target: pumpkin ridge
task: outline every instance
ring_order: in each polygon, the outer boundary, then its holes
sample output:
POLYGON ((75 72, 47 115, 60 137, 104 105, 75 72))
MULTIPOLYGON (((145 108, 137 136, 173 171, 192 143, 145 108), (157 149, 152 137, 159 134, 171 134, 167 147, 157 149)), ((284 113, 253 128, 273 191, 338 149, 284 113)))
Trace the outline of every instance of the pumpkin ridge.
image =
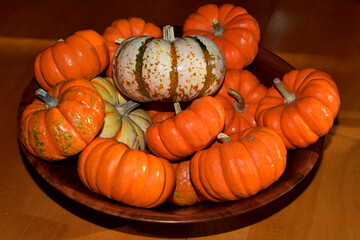
MULTIPOLYGON (((252 154, 249 153, 250 159, 251 159, 251 163, 253 164, 257 174, 257 178, 260 184, 259 191, 260 191, 266 188, 267 187, 263 187, 264 180, 261 178, 261 174, 260 173, 258 167, 255 163, 255 159, 252 154)), ((266 151, 265 155, 269 155, 267 154, 272 151, 269 150, 269 146, 263 142, 261 138, 256 136, 249 136, 252 132, 253 131, 249 131, 246 135, 247 138, 254 138, 257 140, 257 144, 262 144, 263 148, 261 148, 263 152, 263 149, 266 149, 267 153, 266 151)), ((268 133, 265 131, 259 130, 263 133, 268 133)), ((274 175, 273 179, 275 179, 276 175, 274 174, 272 175, 274 175)), ((248 194, 251 195, 252 195, 252 193, 248 194)), ((272 145, 270 148, 273 147, 272 145)), ((272 161, 271 161, 272 163, 274 162, 272 161)), ((243 141, 245 141, 244 139, 243 141)), ((247 139, 246 141, 248 141, 247 139)), ((258 148, 260 148, 259 146, 258 148)), ((246 149, 248 149, 247 147, 246 149)), ((272 158, 271 160, 273 160, 272 158)), ((274 182, 273 180, 272 182, 274 182)))
POLYGON ((143 131, 142 130, 130 116, 126 117, 126 118, 129 122, 132 127, 135 131, 137 135, 136 136, 136 141, 133 141, 138 143, 136 144, 139 144, 141 150, 145 151, 146 147, 146 141, 142 139, 145 139, 145 135, 143 131))
POLYGON ((133 37, 126 39, 120 44, 114 53, 113 58, 112 64, 113 78, 115 85, 122 91, 120 92, 124 92, 124 89, 120 83, 119 85, 120 80, 118 80, 117 74, 113 74, 116 72, 119 72, 118 65, 118 60, 119 56, 121 53, 125 45, 125 43, 133 40, 137 38, 137 36, 133 36, 133 37))
MULTIPOLYGON (((100 72, 102 67, 102 64, 100 56, 96 48, 92 45, 91 41, 83 36, 79 34, 77 34, 73 36, 75 36, 83 40, 89 44, 93 49, 95 54, 98 65, 98 69, 96 69, 96 72, 100 72)), ((80 68, 82 71, 82 76, 86 76, 86 72, 82 67, 80 63, 82 62, 77 60, 77 54, 75 54, 75 58, 78 62, 78 63, 81 68, 80 68)), ((70 48, 73 50, 75 50, 72 47, 70 48)), ((78 51, 80 52, 82 53, 82 51, 78 51)), ((85 50, 89 51, 88 49, 85 50)), ((93 65, 92 68, 94 67, 93 65)), ((80 54, 82 55, 84 54, 80 54)))
POLYGON ((36 57, 34 67, 34 71, 35 77, 38 82, 40 86, 46 90, 52 89, 51 88, 51 87, 46 81, 43 74, 42 69, 40 62, 42 57, 42 53, 41 53, 36 57))
POLYGON ((170 85, 169 90, 168 90, 170 95, 169 99, 176 99, 177 94, 176 91, 176 90, 178 86, 179 78, 179 74, 177 70, 177 61, 176 46, 174 42, 171 42, 171 48, 170 52, 171 56, 171 62, 170 81, 170 85))
MULTIPOLYGON (((310 128, 305 121, 296 106, 287 106, 282 109, 282 112, 280 120, 281 131, 289 143, 294 146, 293 150, 300 147, 307 142, 312 140, 313 136, 317 136, 310 128), (286 121, 283 119, 289 119, 285 117, 284 118, 283 114, 287 112, 290 111, 285 109, 289 109, 291 108, 295 108, 297 118, 297 122, 299 125, 301 130, 302 130, 303 134, 297 136, 292 132, 287 131, 286 127, 288 126, 287 122, 283 122, 286 121), (294 141, 294 137, 296 138, 294 141), (299 123, 301 120, 300 125, 299 123)), ((295 118, 292 114, 291 118, 295 118)), ((296 104, 292 103, 290 103, 294 105, 296 104)), ((285 115, 288 116, 288 114, 285 115)))
MULTIPOLYGON (((234 192, 233 190, 234 190, 229 183, 230 182, 228 178, 227 177, 226 178, 227 174, 222 174, 223 178, 224 178, 224 182, 226 185, 229 191, 233 196, 233 197, 238 199, 240 197, 241 199, 241 196, 238 196, 238 193, 234 192)), ((225 164, 220 160, 219 159, 220 166, 221 164, 222 173, 227 173, 226 169, 225 168, 225 164)), ((242 187, 246 192, 249 196, 249 192, 242 180, 240 179, 241 180, 237 183, 239 184, 240 182, 242 185, 242 187)), ((220 156, 224 155, 220 152, 223 152, 224 147, 220 147, 218 148, 220 153, 219 154, 220 156)), ((246 148, 242 142, 238 142, 240 143, 243 147, 245 150, 246 148)), ((225 141, 224 145, 228 144, 225 141)), ((247 150, 247 155, 250 155, 247 150)), ((225 161, 228 161, 228 159, 225 159, 225 161)), ((237 172, 239 172, 238 170, 237 172)))
MULTIPOLYGON (((46 84, 46 85, 50 86, 50 89, 52 88, 51 86, 53 86, 57 84, 59 80, 62 81, 66 79, 61 71, 60 70, 57 61, 55 61, 54 55, 55 47, 51 48, 49 48, 50 59, 48 60, 51 60, 53 65, 55 66, 52 68, 57 70, 54 72, 58 73, 59 77, 59 79, 54 79, 54 81, 51 81, 52 78, 46 77, 46 80, 44 81, 46 84), (51 84, 48 83, 50 82, 51 84)), ((47 65, 43 64, 42 65, 40 60, 40 69, 41 68, 42 68, 41 66, 45 66, 48 67, 47 65)), ((41 60, 45 60, 43 58, 39 59, 41 60)), ((42 70, 41 71, 42 73, 42 70)))
MULTIPOLYGON (((320 135, 324 135, 324 133, 320 131, 314 129, 310 127, 314 125, 312 120, 310 119, 312 118, 308 118, 308 114, 306 114, 306 112, 301 111, 299 108, 298 104, 295 103, 295 107, 296 107, 298 112, 301 113, 302 116, 306 116, 307 117, 302 117, 302 119, 304 122, 309 128, 313 133, 320 136, 320 135)), ((315 97, 314 96, 312 102, 316 101, 318 103, 316 104, 322 105, 322 107, 326 110, 327 114, 331 117, 327 117, 327 119, 334 119, 334 116, 331 110, 319 99, 315 97)), ((307 97, 305 98, 312 99, 311 97, 307 97)), ((304 98, 303 96, 302 101, 304 98)), ((316 124, 315 125, 316 127, 316 124)))
POLYGON ((25 134, 26 134, 26 139, 27 144, 24 146, 28 146, 30 150, 30 151, 33 155, 37 155, 37 151, 38 152, 35 147, 30 141, 30 137, 32 133, 31 132, 31 128, 30 126, 32 121, 33 115, 38 115, 40 111, 35 111, 37 112, 32 112, 25 118, 26 122, 25 121, 26 126, 24 130, 27 130, 25 134))
MULTIPOLYGON (((93 166, 96 170, 95 176, 92 176, 91 177, 95 182, 95 186, 97 190, 96 192, 100 194, 103 194, 103 190, 101 185, 99 189, 98 182, 98 178, 96 176, 100 176, 102 175, 100 174, 103 169, 98 167, 101 163, 101 161, 104 161, 104 156, 107 151, 105 150, 107 150, 113 146, 116 146, 117 144, 117 142, 112 142, 114 143, 110 144, 109 143, 105 141, 105 142, 99 144, 102 144, 106 146, 104 150, 105 151, 101 151, 101 156, 99 156, 99 160, 100 159, 97 163, 97 166, 93 166)), ((113 170, 112 173, 114 172, 113 170)))
MULTIPOLYGON (((264 127, 263 129, 262 127, 261 132, 268 134, 271 134, 271 136, 281 142, 282 142, 282 141, 279 135, 274 131, 268 130, 266 132, 264 127)), ((280 175, 284 172, 282 170, 279 175, 278 170, 279 170, 276 166, 275 168, 273 179, 272 183, 273 182, 277 181, 277 176, 282 176, 280 175)), ((274 148, 264 143, 263 144, 269 153, 272 153, 272 151, 270 151, 274 148)), ((271 157, 272 163, 276 162, 277 161, 272 158, 271 157)), ((284 149, 285 152, 286 150, 286 148, 284 143, 283 142, 284 149)), ((285 169, 286 165, 286 158, 285 160, 285 165, 283 169, 285 169)), ((262 141, 260 142, 263 142, 262 139, 258 138, 262 141)), ((273 156, 273 154, 271 154, 269 155, 273 156)), ((285 157, 287 156, 286 154, 285 157)))
MULTIPOLYGON (((281 124, 281 119, 284 118, 284 114, 286 113, 285 108, 283 108, 280 115, 278 124, 279 122, 280 129, 278 129, 279 133, 283 135, 283 136, 286 140, 289 145, 294 149, 297 147, 292 143, 291 142, 287 136, 285 135, 284 130, 285 125, 281 124)), ((275 107, 277 107, 276 105, 275 107)), ((265 112, 266 114, 266 111, 265 112)))
MULTIPOLYGON (((158 191, 161 193, 157 196, 159 197, 152 203, 146 205, 147 208, 151 208, 157 206, 159 201, 160 202, 161 202, 163 197, 165 188, 166 188, 166 184, 167 172, 163 163, 160 159, 155 159, 158 160, 159 160, 161 164, 163 172, 164 173, 163 176, 162 182, 163 182, 161 191, 158 191)), ((150 163, 149 154, 146 154, 147 159, 148 163, 149 161, 150 163)), ((148 190, 144 188, 143 191, 144 192, 146 192, 148 190)), ((150 173, 150 171, 148 171, 147 175, 151 174, 150 173)), ((149 166, 152 166, 152 164, 149 164, 149 166)), ((153 158, 152 158, 152 159, 156 160, 153 158)), ((147 176, 146 177, 147 179, 147 176)), ((144 186, 145 188, 145 185, 144 186)))
MULTIPOLYGON (((184 135, 180 130, 176 123, 175 119, 176 115, 173 118, 164 120, 165 121, 171 121, 173 122, 175 127, 181 136, 184 140, 184 144, 186 144, 190 150, 195 151, 194 147, 188 143, 188 142, 184 136, 184 135)), ((174 156, 175 156, 180 159, 184 157, 182 156, 180 156, 174 153, 167 147, 166 140, 165 142, 162 138, 163 134, 159 134, 160 139, 162 144, 166 150, 174 156)))
POLYGON ((197 93, 196 97, 200 97, 203 96, 213 83, 217 79, 215 75, 212 71, 216 66, 213 65, 215 64, 211 64, 211 60, 212 58, 210 53, 206 46, 199 38, 192 36, 188 36, 196 41, 201 49, 202 53, 203 53, 206 64, 206 70, 205 81, 203 86, 201 90, 197 93))
POLYGON ((143 71, 143 57, 147 47, 147 45, 150 41, 154 39, 153 37, 148 37, 139 48, 136 57, 136 61, 134 73, 136 82, 138 83, 138 86, 140 91, 145 97, 150 98, 150 94, 148 90, 149 86, 148 87, 148 83, 146 83, 142 75, 143 71))
MULTIPOLYGON (((134 177, 140 176, 147 180, 148 178, 149 173, 150 175, 149 166, 150 166, 148 157, 146 153, 142 152, 140 153, 145 157, 139 157, 140 160, 138 160, 137 159, 138 165, 140 161, 140 165, 146 165, 145 169, 145 173, 144 175, 143 167, 139 168, 136 170, 137 174, 134 174, 134 177), (146 159, 144 162, 144 158, 146 159), (137 173, 140 172, 141 170, 141 173, 137 173)), ((132 197, 130 201, 126 201, 126 204, 136 206, 138 206, 139 203, 138 203, 140 200, 141 204, 145 204, 142 201, 144 200, 140 194, 136 197, 132 197)), ((134 151, 134 150, 129 149, 124 155, 127 154, 128 154, 134 151)), ((142 190, 141 192, 144 192, 144 189, 146 185, 146 183, 142 184, 142 190)), ((143 207, 148 208, 147 205, 142 205, 143 207)), ((131 184, 130 186, 129 184, 128 188, 132 188, 131 184)), ((136 185, 136 188, 139 189, 139 187, 140 186, 136 185)))
POLYGON ((113 167, 114 170, 112 171, 111 172, 112 175, 111 176, 109 179, 111 181, 109 181, 112 185, 111 189, 109 193, 110 198, 113 199, 114 192, 113 192, 115 188, 113 186, 114 184, 114 180, 117 174, 119 174, 118 172, 120 167, 121 161, 122 163, 122 158, 127 151, 127 149, 122 155, 118 155, 118 160, 116 162, 116 166, 113 167))
MULTIPOLYGON (((74 153, 70 151, 73 148, 77 149, 74 151, 78 152, 77 150, 82 148, 81 145, 86 146, 86 143, 81 137, 71 124, 67 123, 66 122, 67 127, 71 129, 72 131, 73 132, 69 132, 64 129, 66 128, 62 128, 63 123, 55 123, 55 127, 60 129, 63 131, 67 132, 63 134, 58 134, 58 136, 56 136, 57 130, 50 126, 50 121, 46 121, 45 124, 48 134, 50 136, 51 141, 57 150, 59 150, 59 154, 58 155, 65 157, 74 155, 74 153), (68 142, 65 146, 65 140, 69 140, 69 144, 68 142), (75 140, 71 140, 71 138, 77 139, 75 140), (78 142, 79 141, 82 143, 78 144, 78 142)), ((51 114, 51 111, 55 111, 62 116, 63 116, 59 109, 55 107, 45 112, 46 116, 46 120, 47 119, 49 114, 51 114)), ((61 117, 60 117, 56 119, 61 119, 61 117)), ((53 120, 55 119, 50 119, 53 120)))
MULTIPOLYGON (((219 195, 211 183, 214 176, 213 175, 209 176, 207 176, 214 172, 212 170, 209 174, 205 174, 207 173, 206 169, 202 171, 202 170, 199 166, 201 165, 205 166, 207 164, 201 164, 201 162, 203 162, 207 160, 208 159, 207 155, 209 154, 210 150, 215 150, 213 151, 219 154, 219 147, 217 150, 209 148, 209 151, 202 151, 200 156, 198 160, 198 164, 199 177, 200 183, 204 191, 204 196, 207 196, 210 200, 218 202, 222 201, 220 197, 219 199, 219 195), (203 184, 204 181, 207 184, 203 184)), ((222 177, 225 181, 225 177, 224 174, 221 174, 222 177)), ((221 160, 217 161, 222 165, 221 160)), ((219 180, 220 179, 216 180, 219 181, 219 180)), ((227 187, 227 182, 226 185, 227 187)))

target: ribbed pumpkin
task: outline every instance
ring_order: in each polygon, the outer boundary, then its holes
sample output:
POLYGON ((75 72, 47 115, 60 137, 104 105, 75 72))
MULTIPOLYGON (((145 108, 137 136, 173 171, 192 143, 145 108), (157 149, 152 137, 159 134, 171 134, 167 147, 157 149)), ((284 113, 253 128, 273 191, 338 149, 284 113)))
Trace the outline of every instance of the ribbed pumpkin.
POLYGON ((261 99, 266 95, 267 89, 264 85, 260 83, 256 76, 247 70, 233 69, 227 69, 224 82, 219 92, 214 96, 224 107, 226 115, 225 120, 225 126, 223 132, 226 134, 239 133, 243 131, 244 129, 257 126, 255 119, 255 111, 261 99))
POLYGON ((287 152, 284 144, 281 139, 274 130, 264 127, 256 127, 244 130, 241 134, 236 133, 224 138, 223 143, 216 142, 209 148, 198 152, 191 158, 190 169, 191 179, 196 190, 209 201, 220 202, 231 201, 248 198, 267 188, 280 178, 284 171, 286 164, 287 152))
POLYGON ((128 145, 132 149, 140 149, 144 151, 146 149, 145 134, 148 127, 152 122, 151 118, 145 110, 138 108, 140 104, 136 102, 128 101, 117 91, 112 78, 107 77, 105 78, 99 76, 91 80, 91 82, 96 89, 100 92, 105 102, 106 115, 104 120, 104 124, 99 136, 107 138, 113 138, 128 145))
POLYGON ((258 45, 260 38, 260 29, 256 19, 249 14, 244 8, 230 4, 224 4, 220 6, 213 4, 207 4, 202 6, 194 13, 187 18, 183 25, 183 36, 194 35, 203 35, 213 40, 219 47, 224 55, 226 66, 228 68, 236 68, 241 69, 252 63, 258 52, 258 45))
POLYGON ((49 90, 61 81, 77 78, 81 78, 89 80, 104 71, 109 66, 109 51, 104 38, 93 30, 89 29, 76 32, 64 40, 60 40, 54 45, 49 47, 42 52, 38 54, 35 60, 34 69, 35 77, 40 86, 45 90, 49 90))
POLYGON ((92 86, 88 80, 80 79, 65 81, 58 84, 51 90, 47 93, 41 89, 36 92, 42 101, 36 99, 24 109, 21 119, 21 140, 26 149, 34 155, 45 160, 52 161, 61 160, 79 153, 88 144, 94 139, 102 127, 105 114, 105 109, 103 100, 99 92, 92 86))
POLYGON ((176 205, 181 206, 190 206, 196 204, 196 203, 204 201, 203 197, 196 192, 192 184, 190 177, 190 169, 189 171, 190 164, 190 160, 186 160, 181 162, 172 164, 175 170, 176 179, 174 192, 172 194, 168 200, 170 202, 176 205))
POLYGON ((158 156, 169 160, 173 162, 184 158, 210 145, 216 138, 217 134, 221 132, 224 126, 225 118, 225 114, 223 106, 213 97, 209 96, 204 96, 193 101, 188 108, 180 112, 173 117, 165 120, 159 123, 154 123, 147 129, 146 138, 147 145, 151 152, 158 156))
POLYGON ((190 36, 183 38, 175 39, 172 26, 164 26, 164 38, 155 38, 147 36, 140 36, 128 38, 122 42, 115 52, 113 60, 113 77, 116 84, 122 93, 136 101, 143 102, 159 101, 162 102, 181 102, 190 101, 199 97, 212 94, 219 89, 223 81, 225 73, 225 67, 223 55, 217 45, 208 38, 201 36, 190 36))
POLYGON ((96 193, 128 205, 144 208, 150 208, 158 206, 167 200, 174 190, 175 180, 175 172, 170 163, 166 160, 144 152, 139 150, 130 149, 126 144, 119 142, 114 139, 98 137, 93 141, 83 150, 79 156, 77 168, 79 177, 81 181, 87 188, 96 193))
POLYGON ((124 39, 129 38, 133 36, 151 36, 157 38, 162 37, 162 32, 161 28, 152 23, 146 22, 141 18, 135 17, 130 18, 126 19, 123 18, 113 21, 111 25, 107 27, 102 35, 105 39, 109 49, 109 57, 110 62, 109 67, 106 71, 106 76, 112 77, 112 64, 113 55, 120 44, 116 42, 120 39, 124 39))
POLYGON ((267 94, 261 101, 255 113, 256 120, 259 125, 269 127, 275 130, 280 136, 289 150, 300 148, 305 148, 314 143, 322 136, 326 135, 332 126, 340 107, 340 99, 337 86, 331 76, 324 72, 311 68, 294 70, 284 75, 282 81, 276 79, 274 85, 268 90, 267 94))

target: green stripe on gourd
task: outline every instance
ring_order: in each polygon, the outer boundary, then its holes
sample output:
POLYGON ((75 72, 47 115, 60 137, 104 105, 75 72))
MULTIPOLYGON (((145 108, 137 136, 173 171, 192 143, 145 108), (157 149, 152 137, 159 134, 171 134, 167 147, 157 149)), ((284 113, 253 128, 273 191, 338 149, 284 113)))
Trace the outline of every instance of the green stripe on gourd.
POLYGON ((146 97, 150 99, 151 98, 150 94, 148 90, 149 86, 147 82, 146 84, 144 77, 143 79, 143 57, 146 50, 147 46, 150 41, 154 39, 155 38, 147 38, 139 48, 138 50, 138 54, 136 56, 136 63, 134 73, 136 82, 138 83, 138 86, 141 93, 146 97))
POLYGON ((214 73, 213 75, 213 70, 216 66, 215 65, 211 63, 213 59, 213 55, 212 57, 211 55, 205 44, 198 38, 194 36, 187 36, 195 40, 199 45, 204 55, 204 57, 206 65, 206 74, 204 77, 205 79, 204 84, 201 90, 198 92, 197 97, 199 97, 204 96, 204 95, 206 92, 212 85, 217 79, 217 78, 214 73))

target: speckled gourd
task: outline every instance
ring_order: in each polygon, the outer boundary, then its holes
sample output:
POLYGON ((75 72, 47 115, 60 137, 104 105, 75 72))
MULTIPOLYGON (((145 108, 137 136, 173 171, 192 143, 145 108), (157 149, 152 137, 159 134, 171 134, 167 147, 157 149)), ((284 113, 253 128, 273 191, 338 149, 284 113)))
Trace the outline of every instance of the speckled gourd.
POLYGON ((224 58, 219 48, 213 41, 206 37, 198 35, 193 35, 182 38, 175 38, 172 26, 165 26, 163 30, 164 38, 156 38, 148 36, 135 36, 124 40, 117 49, 114 55, 112 64, 114 81, 121 92, 134 100, 141 102, 150 102, 154 101, 169 102, 186 102, 202 96, 210 95, 216 92, 222 84, 225 73, 225 63, 224 58))

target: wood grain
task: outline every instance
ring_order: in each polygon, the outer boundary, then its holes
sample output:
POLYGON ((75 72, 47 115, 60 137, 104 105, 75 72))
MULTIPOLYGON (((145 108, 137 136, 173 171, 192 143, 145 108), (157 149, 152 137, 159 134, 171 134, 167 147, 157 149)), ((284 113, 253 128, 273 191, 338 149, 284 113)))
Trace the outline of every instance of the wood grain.
MULTIPOLYGON (((296 68, 314 67, 327 72, 335 79, 339 87, 342 103, 339 114, 332 129, 325 139, 325 147, 321 160, 315 165, 315 170, 291 191, 276 201, 253 212, 216 221, 197 223, 165 225, 156 223, 144 223, 112 217, 84 207, 55 190, 40 179, 23 159, 16 135, 17 110, 23 93, 33 77, 33 62, 37 53, 53 43, 59 38, 65 37, 80 29, 92 28, 101 33, 113 20, 121 17, 140 16, 159 25, 181 25, 187 16, 207 1, 139 1, 134 2, 116 1, 55 0, 51 1, 12 0, 8 1, 0 0, 0 54, 1 90, 0 101, 2 112, 0 116, 1 128, 0 146, 2 166, 0 170, 0 239, 172 239, 354 239, 360 239, 360 188, 358 188, 360 163, 360 102, 358 97, 360 69, 360 2, 356 0, 312 0, 226 1, 242 5, 258 20, 261 30, 261 46, 275 53, 296 68)), ((215 1, 220 4, 225 1, 215 1)))

